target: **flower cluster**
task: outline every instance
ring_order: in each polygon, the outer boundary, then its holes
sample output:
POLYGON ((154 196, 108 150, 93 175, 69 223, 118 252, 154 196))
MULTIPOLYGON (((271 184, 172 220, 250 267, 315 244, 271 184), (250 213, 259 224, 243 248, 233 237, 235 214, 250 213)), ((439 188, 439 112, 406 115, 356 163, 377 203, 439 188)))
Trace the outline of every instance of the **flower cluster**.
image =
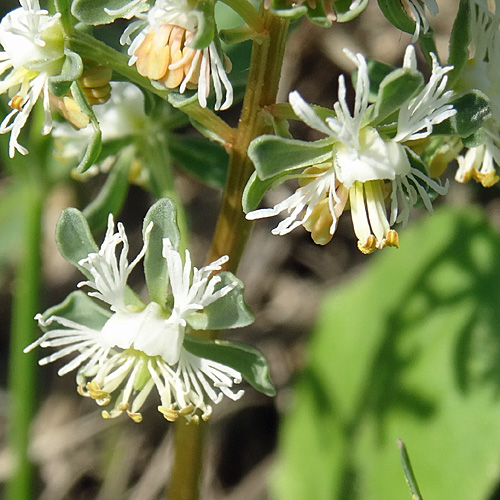
MULTIPOLYGON (((270 209, 261 209, 246 213, 249 220, 278 215, 284 211, 290 214, 273 230, 273 234, 284 235, 301 225, 311 232, 313 240, 319 244, 326 244, 333 236, 340 216, 346 207, 350 207, 354 230, 358 240, 358 247, 364 254, 387 246, 398 246, 398 234, 391 228, 397 221, 406 224, 411 209, 420 198, 428 210, 432 212, 431 192, 445 194, 448 189, 430 178, 427 173, 410 161, 412 153, 403 143, 429 137, 434 125, 442 122, 456 112, 448 102, 453 91, 445 91, 447 80, 446 74, 452 67, 441 67, 434 56, 432 73, 428 82, 415 97, 410 98, 400 107, 397 119, 397 130, 393 138, 384 135, 375 127, 370 124, 373 108, 369 106, 370 83, 366 61, 362 55, 346 52, 358 68, 354 111, 351 115, 346 99, 346 88, 343 74, 339 79, 338 101, 334 105, 335 116, 323 119, 295 92, 291 93, 289 99, 295 114, 309 126, 323 133, 332 139, 332 150, 329 158, 323 158, 323 162, 307 168, 297 175, 302 185, 295 193, 270 209), (386 209, 387 200, 390 204, 389 215, 386 209)), ((416 59, 413 47, 409 46, 405 55, 404 68, 415 71, 416 59)))
POLYGON ((242 382, 242 375, 236 370, 218 362, 193 355, 183 346, 190 315, 199 313, 234 290, 237 281, 222 284, 219 275, 213 276, 229 258, 225 256, 200 269, 192 267, 189 251, 185 253, 184 260, 168 238, 163 239, 163 257, 166 261, 172 294, 165 304, 151 302, 146 305, 130 300, 131 291, 127 285, 128 276, 146 253, 153 224, 149 224, 145 231, 143 248, 132 262, 128 261, 129 244, 123 225, 119 222, 116 233, 113 218, 110 214, 106 234, 100 250, 90 253, 78 263, 89 279, 80 283, 79 287, 86 286, 93 290, 82 296, 82 292, 74 292, 85 304, 85 315, 74 318, 49 310, 45 315, 36 315, 40 325, 47 332, 25 349, 26 353, 37 346, 58 348, 56 352, 42 359, 40 365, 50 363, 73 353, 78 355, 58 370, 60 376, 78 368, 76 379, 80 394, 94 399, 100 405, 107 405, 114 399, 113 409, 101 412, 104 418, 114 418, 125 412, 136 422, 142 421, 140 409, 155 386, 162 402, 158 409, 168 421, 175 421, 181 414, 189 421, 198 422, 198 410, 205 421, 213 411, 210 402, 219 403, 224 395, 235 400, 243 396, 243 390, 233 391, 233 385, 242 382), (109 309, 103 308, 88 298, 92 297, 108 305, 109 309), (87 316, 93 316, 93 321, 83 319, 87 316))
POLYGON ((500 12, 492 13, 489 9, 486 1, 470 2, 470 27, 472 56, 467 61, 458 81, 457 85, 460 90, 471 89, 479 89, 488 97, 491 110, 491 117, 484 125, 484 142, 476 147, 469 148, 464 154, 457 158, 459 166, 455 177, 458 182, 465 182, 473 178, 487 188, 498 182, 499 178, 496 172, 496 166, 500 166, 500 74, 497 62, 500 56, 500 12))
POLYGON ((191 47, 199 28, 199 17, 190 6, 188 0, 158 0, 146 13, 136 12, 137 21, 130 24, 121 37, 121 43, 130 45, 128 52, 130 56, 129 65, 135 64, 138 72, 169 89, 178 89, 181 94, 187 89, 197 89, 199 102, 202 107, 206 107, 212 84, 216 95, 215 110, 223 110, 231 106, 233 98, 233 90, 227 75, 231 68, 230 62, 214 39, 204 48, 196 49, 191 47))
POLYGON ((52 124, 50 109, 48 81, 50 77, 60 73, 64 59, 63 37, 59 14, 50 16, 47 11, 40 9, 39 0, 20 0, 21 6, 5 16, 0 23, 0 43, 4 50, 0 54, 0 76, 8 72, 0 83, 0 94, 8 92, 10 98, 9 105, 12 109, 0 125, 0 134, 11 132, 9 147, 9 156, 13 157, 16 150, 25 155, 28 151, 18 143, 18 137, 37 100, 42 96, 45 113, 45 123, 42 133, 46 134, 50 132, 52 124))

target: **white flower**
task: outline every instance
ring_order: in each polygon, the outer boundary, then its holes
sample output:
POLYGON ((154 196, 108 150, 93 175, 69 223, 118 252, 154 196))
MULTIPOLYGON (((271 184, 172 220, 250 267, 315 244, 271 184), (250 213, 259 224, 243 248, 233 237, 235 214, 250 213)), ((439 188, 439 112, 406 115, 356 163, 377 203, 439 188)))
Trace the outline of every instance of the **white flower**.
POLYGON ((194 49, 190 47, 198 28, 198 15, 191 10, 188 0, 157 0, 152 8, 146 14, 137 14, 138 21, 134 22, 126 29, 121 38, 121 44, 129 44, 130 65, 136 64, 137 69, 140 74, 160 83, 170 89, 178 88, 181 94, 187 89, 197 89, 199 102, 202 107, 206 107, 212 83, 216 97, 215 110, 223 110, 231 106, 233 98, 233 90, 226 73, 231 69, 230 61, 220 52, 214 40, 205 49, 194 49), (135 39, 131 40, 131 35, 136 33, 135 39), (225 91, 225 99, 223 103, 224 94, 223 87, 225 91))
POLYGON ((9 103, 12 110, 3 121, 0 126, 0 134, 11 132, 9 144, 9 156, 13 157, 16 150, 25 155, 28 151, 18 143, 18 136, 37 100, 42 96, 45 113, 45 123, 42 133, 47 134, 51 129, 51 119, 49 101, 48 78, 60 73, 64 57, 63 36, 58 14, 50 17, 45 9, 41 11, 38 0, 20 0, 21 6, 5 16, 0 23, 0 43, 5 51, 0 52, 0 75, 4 75, 7 71, 12 70, 0 82, 0 94, 8 92, 11 99, 9 103))
MULTIPOLYGON (((398 116, 398 123, 397 134, 394 140, 400 142, 422 139, 429 136, 432 132, 433 126, 456 114, 452 104, 447 104, 453 95, 453 90, 445 91, 448 79, 447 74, 454 67, 450 66, 441 67, 439 64, 435 54, 431 53, 432 63, 432 71, 429 81, 416 97, 410 100, 403 105, 398 116)), ((406 51, 404 61, 404 67, 411 69, 416 69, 416 59, 414 47, 409 45, 406 51)))
POLYGON ((222 278, 211 273, 221 271, 221 266, 229 259, 225 256, 199 270, 192 267, 189 253, 186 249, 184 264, 168 238, 163 240, 163 255, 166 260, 172 295, 168 308, 153 301, 141 309, 127 303, 127 278, 145 253, 152 224, 147 229, 143 248, 132 262, 128 262, 128 241, 121 222, 116 233, 113 220, 110 214, 106 236, 99 251, 89 255, 78 263, 93 277, 77 285, 93 288, 88 294, 109 305, 109 318, 99 330, 56 315, 44 319, 41 315, 37 316, 40 326, 47 328, 54 324, 58 325, 55 329, 49 330, 24 351, 29 351, 36 347, 55 347, 59 350, 41 360, 39 364, 46 364, 76 352, 77 356, 61 368, 58 373, 62 375, 78 368, 77 381, 80 394, 91 397, 101 405, 107 405, 113 398, 112 394, 119 389, 113 409, 102 413, 105 418, 115 418, 125 411, 136 421, 143 419, 139 411, 151 390, 156 387, 161 399, 159 410, 168 420, 175 421, 179 415, 198 421, 197 410, 202 411, 202 418, 209 419, 212 409, 209 402, 218 403, 224 395, 235 400, 243 395, 243 391, 233 392, 232 386, 241 382, 241 373, 219 363, 192 355, 183 346, 188 315, 201 310, 232 291, 236 283, 216 288, 222 278), (119 244, 122 249, 117 256, 119 244))
POLYGON ((429 24, 425 12, 425 8, 427 8, 430 14, 434 17, 438 14, 439 10, 436 0, 402 0, 403 5, 405 5, 414 17, 416 24, 415 32, 412 38, 413 43, 417 41, 423 27, 423 33, 426 33, 429 29, 429 24))
MULTIPOLYGON (((440 68, 434 58, 433 73, 429 82, 419 94, 400 108, 401 126, 398 119, 398 135, 393 139, 385 138, 373 127, 365 123, 369 117, 368 98, 370 85, 366 61, 362 55, 346 52, 358 67, 354 111, 352 115, 347 105, 345 81, 342 74, 339 79, 338 101, 334 105, 336 116, 322 120, 297 92, 292 92, 289 97, 290 103, 296 115, 309 126, 333 138, 332 161, 305 169, 298 177, 303 185, 292 195, 271 209, 254 210, 246 215, 250 220, 277 215, 285 211, 291 214, 273 230, 273 234, 285 235, 301 224, 310 232, 315 243, 325 244, 331 239, 336 229, 339 218, 349 200, 354 230, 359 241, 358 246, 362 252, 369 253, 385 246, 398 246, 398 234, 390 228, 397 222, 407 223, 410 210, 420 197, 428 210, 432 212, 431 200, 426 186, 440 194, 447 193, 447 186, 443 187, 409 163, 405 147, 400 143, 410 139, 426 137, 432 132, 432 126, 455 113, 443 102, 451 96, 447 93, 443 94, 445 83, 443 74, 451 68, 440 68), (390 215, 385 208, 387 199, 390 199, 390 215)), ((413 65, 414 55, 412 47, 407 50, 405 61, 413 65)))
POLYGON ((496 172, 496 165, 500 165, 500 139, 498 130, 494 128, 494 123, 491 119, 484 129, 485 133, 485 139, 483 144, 477 147, 469 148, 464 155, 457 156, 458 168, 454 179, 463 184, 472 178, 486 187, 491 187, 500 180, 496 172))

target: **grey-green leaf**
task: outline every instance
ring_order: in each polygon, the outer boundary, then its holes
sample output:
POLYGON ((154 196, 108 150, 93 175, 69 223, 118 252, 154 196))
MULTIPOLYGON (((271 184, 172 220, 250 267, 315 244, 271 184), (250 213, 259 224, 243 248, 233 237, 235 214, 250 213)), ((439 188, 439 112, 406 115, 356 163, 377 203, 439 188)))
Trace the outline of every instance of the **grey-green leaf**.
POLYGON ((168 198, 162 198, 151 207, 146 215, 143 226, 143 235, 151 222, 153 225, 149 237, 149 244, 144 259, 144 267, 146 282, 151 300, 164 305, 168 295, 168 287, 169 279, 166 259, 162 256, 163 248, 163 238, 169 238, 173 246, 177 248, 180 240, 180 236, 176 221, 176 208, 174 202, 168 198))
POLYGON ((199 357, 209 359, 220 363, 230 367, 240 372, 245 380, 257 390, 271 397, 275 395, 276 391, 269 374, 269 367, 266 359, 259 350, 251 346, 239 343, 219 340, 211 341, 202 339, 188 335, 186 335, 183 346, 191 353, 199 357))
POLYGON ((243 283, 231 273, 226 271, 218 274, 221 280, 215 287, 216 291, 225 286, 236 283, 236 285, 231 291, 208 306, 204 307, 202 311, 191 314, 186 320, 190 327, 196 330, 211 330, 235 328, 246 326, 254 322, 253 314, 245 302, 243 293, 244 289, 243 283))

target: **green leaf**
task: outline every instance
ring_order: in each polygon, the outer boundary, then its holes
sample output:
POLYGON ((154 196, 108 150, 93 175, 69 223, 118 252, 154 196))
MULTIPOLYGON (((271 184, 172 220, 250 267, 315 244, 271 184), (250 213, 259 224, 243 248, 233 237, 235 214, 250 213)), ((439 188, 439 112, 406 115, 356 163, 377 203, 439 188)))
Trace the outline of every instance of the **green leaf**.
POLYGON ((420 72, 406 68, 399 68, 388 74, 381 82, 375 104, 374 113, 374 117, 377 124, 385 118, 389 116, 400 108, 405 102, 413 97, 424 84, 424 80, 423 76, 420 72))
POLYGON ((309 142, 268 135, 263 135, 253 140, 248 149, 248 154, 255 166, 258 175, 260 179, 265 180, 284 172, 303 167, 322 163, 332 160, 332 138, 323 139, 313 142, 309 142))
POLYGON ((360 500, 408 498, 408 490, 400 470, 399 458, 394 446, 396 439, 402 437, 411 451, 412 463, 418 474, 419 484, 427 498, 435 499, 482 500, 490 497, 498 482, 498 476, 489 472, 497 469, 500 444, 500 369, 498 361, 500 354, 500 267, 500 238, 483 212, 470 206, 437 210, 435 214, 402 233, 398 250, 381 252, 373 258, 363 274, 329 293, 325 298, 307 351, 308 366, 297 381, 293 406, 282 427, 279 469, 275 475, 274 496, 277 500, 325 500, 354 498, 360 500))
POLYGON ((79 261, 87 257, 90 253, 94 253, 98 251, 98 247, 92 235, 87 221, 81 212, 74 208, 68 208, 63 210, 56 226, 56 240, 59 251, 63 258, 75 266, 84 274, 88 277, 91 275, 85 269, 78 265, 79 261))
POLYGON ((212 187, 224 188, 227 171, 228 157, 226 152, 220 145, 208 141, 202 138, 176 135, 169 136, 168 144, 169 153, 176 164, 191 175, 205 184, 212 187))
POLYGON ((187 335, 186 334, 183 346, 192 354, 202 358, 209 359, 220 363, 230 367, 240 372, 245 380, 257 390, 271 397, 275 395, 276 391, 269 375, 269 369, 267 361, 261 352, 257 349, 251 346, 239 343, 219 340, 211 341, 187 335))
POLYGON ((244 284, 230 272, 224 271, 217 275, 221 280, 215 287, 215 292, 225 286, 236 283, 236 286, 228 293, 211 304, 205 307, 199 312, 193 313, 186 318, 188 325, 195 330, 216 330, 243 327, 253 323, 254 319, 252 312, 246 304, 244 300, 244 284))
POLYGON ((83 63, 81 57, 77 54, 67 49, 65 51, 65 58, 60 75, 49 77, 49 89, 52 94, 57 97, 63 97, 68 93, 73 82, 77 80, 81 77, 83 70, 83 63))
POLYGON ((82 211, 92 231, 96 231, 106 227, 110 212, 115 215, 121 210, 127 194, 129 186, 129 174, 130 168, 135 156, 135 147, 131 145, 122 150, 112 168, 104 184, 96 198, 82 211))
MULTIPOLYGON (((111 317, 112 313, 108 310, 101 307, 85 293, 81 291, 74 291, 69 294, 63 302, 48 309, 42 314, 42 318, 46 321, 51 316, 60 316, 95 330, 101 330, 107 320, 111 317)), ((42 329, 46 331, 60 328, 59 324, 55 322, 42 329)))
POLYGON ((410 491, 413 500, 423 500, 411 465, 410 459, 407 452, 406 447, 404 443, 400 438, 397 442, 400 452, 400 457, 406 481, 410 491))
POLYGON ((146 281, 151 301, 156 302, 161 305, 165 304, 168 294, 168 285, 169 281, 167 264, 166 260, 163 256, 163 238, 169 238, 174 248, 178 248, 180 240, 180 236, 176 221, 176 208, 174 202, 168 198, 162 198, 155 203, 149 210, 144 220, 143 227, 143 236, 151 221, 153 226, 149 236, 149 244, 144 259, 144 269, 146 281))
POLYGON ((71 7, 72 14, 80 21, 88 25, 94 26, 112 23, 116 18, 129 18, 131 13, 133 12, 133 7, 126 9, 118 14, 111 12, 116 10, 117 11, 122 9, 132 2, 129 0, 74 0, 71 7))
POLYGON ((452 87, 457 78, 460 74, 469 56, 468 46, 471 38, 470 25, 470 9, 474 7, 469 0, 460 0, 458 13, 453 26, 450 38, 448 64, 454 67, 448 74, 449 81, 448 85, 452 87))
POLYGON ((457 97, 450 102, 458 112, 455 115, 447 119, 433 128, 433 135, 453 135, 465 138, 475 134, 487 119, 491 117, 491 112, 488 99, 483 93, 478 90, 472 90, 457 97))

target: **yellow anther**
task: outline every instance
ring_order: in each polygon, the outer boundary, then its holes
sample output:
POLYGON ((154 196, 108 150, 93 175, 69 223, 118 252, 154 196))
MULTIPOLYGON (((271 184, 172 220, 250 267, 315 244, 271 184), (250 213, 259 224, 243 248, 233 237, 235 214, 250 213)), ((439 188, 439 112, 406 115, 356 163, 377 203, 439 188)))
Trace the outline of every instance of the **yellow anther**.
POLYGON ((118 410, 122 412, 124 411, 128 411, 128 410, 130 406, 128 402, 120 402, 117 407, 118 410))
POLYGON ((399 248, 399 237, 398 233, 394 230, 390 230, 387 234, 386 241, 386 246, 390 246, 394 247, 399 248))
POLYGON ((174 422, 178 419, 179 414, 175 409, 171 408, 167 408, 162 406, 158 406, 158 411, 163 414, 164 417, 167 421, 174 422))
POLYGON ((21 112, 24 99, 21 95, 15 95, 11 100, 9 104, 12 109, 16 109, 21 112))
POLYGON ((495 170, 493 170, 487 173, 483 173, 479 172, 475 169, 472 174, 473 178, 477 181, 481 183, 483 187, 490 187, 497 183, 500 179, 497 174, 495 170))
POLYGON ((194 409, 194 406, 191 402, 189 405, 185 407, 178 411, 179 414, 184 416, 192 413, 194 409))
POLYGON ((364 245, 360 242, 362 241, 358 241, 358 249, 364 254, 369 254, 373 252, 377 249, 377 241, 374 235, 370 235, 367 239, 364 245))
POLYGON ((87 384, 86 388, 90 397, 93 399, 98 400, 110 400, 110 395, 108 392, 101 390, 100 386, 98 384, 95 380, 93 380, 87 384))
POLYGON ((193 415, 189 421, 188 422, 189 425, 199 425, 200 420, 198 415, 193 415))
POLYGON ((128 416, 129 416, 134 422, 139 423, 143 420, 142 414, 140 413, 134 413, 127 411, 128 416))

